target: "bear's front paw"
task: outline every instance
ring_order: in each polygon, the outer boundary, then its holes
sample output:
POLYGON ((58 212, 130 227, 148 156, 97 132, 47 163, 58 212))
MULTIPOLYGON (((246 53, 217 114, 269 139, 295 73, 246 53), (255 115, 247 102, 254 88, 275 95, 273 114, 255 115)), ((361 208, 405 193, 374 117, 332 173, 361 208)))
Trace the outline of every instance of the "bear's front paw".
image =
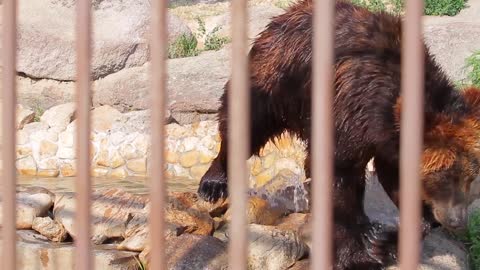
POLYGON ((397 228, 377 223, 372 223, 367 231, 363 235, 362 239, 366 248, 368 255, 377 262, 384 266, 389 266, 397 263, 397 242, 398 232, 397 228))
POLYGON ((228 192, 227 181, 208 178, 203 178, 201 181, 197 192, 202 199, 209 202, 214 203, 220 199, 221 198, 225 198, 228 196, 228 192))

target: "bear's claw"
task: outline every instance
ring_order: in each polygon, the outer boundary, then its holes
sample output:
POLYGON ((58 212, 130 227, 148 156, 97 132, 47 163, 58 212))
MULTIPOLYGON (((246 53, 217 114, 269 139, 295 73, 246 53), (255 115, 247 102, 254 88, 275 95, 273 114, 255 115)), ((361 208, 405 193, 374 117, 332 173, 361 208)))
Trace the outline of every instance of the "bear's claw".
POLYGON ((397 238, 398 232, 396 228, 389 227, 389 226, 377 223, 372 223, 369 230, 363 234, 362 240, 363 240, 366 249, 369 256, 377 262, 385 266, 393 265, 397 263, 397 244, 398 240, 397 238))
POLYGON ((226 181, 216 180, 206 178, 201 181, 197 192, 202 199, 209 202, 214 203, 220 199, 222 198, 226 198, 228 195, 228 190, 227 183, 226 181))

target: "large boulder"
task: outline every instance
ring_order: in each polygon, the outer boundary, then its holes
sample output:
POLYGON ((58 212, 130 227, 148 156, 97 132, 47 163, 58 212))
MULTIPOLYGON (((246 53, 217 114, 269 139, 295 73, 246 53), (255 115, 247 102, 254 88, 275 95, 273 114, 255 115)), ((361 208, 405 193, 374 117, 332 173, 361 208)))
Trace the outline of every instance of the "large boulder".
MULTIPOLYGON (((230 64, 230 49, 226 47, 218 51, 207 51, 195 57, 172 59, 168 60, 168 105, 173 117, 180 123, 190 123, 196 120, 206 120, 210 115, 212 119, 220 104, 219 100, 229 76, 230 64), (200 114, 207 118, 201 118, 200 114)), ((109 105, 123 112, 147 109, 150 105, 150 64, 148 63, 142 66, 129 68, 96 81, 93 96, 93 107, 109 105)))
MULTIPOLYGON (((32 78, 45 78, 63 81, 73 81, 76 76, 75 57, 75 9, 72 1, 52 0, 27 0, 19 6, 18 29, 18 44, 19 50, 18 71, 23 73, 32 78)), ((123 1, 98 1, 93 2, 95 9, 92 15, 93 38, 92 73, 93 80, 129 67, 140 66, 148 60, 149 48, 148 50, 151 6, 148 1, 133 0, 123 1)), ((175 40, 180 34, 191 34, 190 30, 180 19, 169 13, 168 20, 170 41, 175 40)))
POLYGON ((426 17, 424 21, 424 30, 425 40, 432 54, 434 54, 436 59, 440 65, 451 78, 455 81, 464 80, 467 72, 465 68, 465 59, 471 55, 476 51, 480 50, 480 21, 465 21, 453 18, 450 19, 426 17))

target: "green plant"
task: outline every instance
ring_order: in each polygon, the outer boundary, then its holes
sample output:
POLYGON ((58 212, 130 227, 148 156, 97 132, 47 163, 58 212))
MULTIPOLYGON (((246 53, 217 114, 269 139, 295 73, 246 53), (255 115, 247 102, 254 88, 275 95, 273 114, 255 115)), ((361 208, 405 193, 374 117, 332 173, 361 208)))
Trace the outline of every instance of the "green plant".
POLYGON ((383 0, 351 0, 352 3, 356 5, 364 7, 374 12, 380 11, 384 11, 387 9, 383 0))
POLYGON ((424 11, 425 15, 437 15, 435 16, 444 15, 453 16, 459 13, 465 6, 465 0, 425 0, 425 6, 424 11))
POLYGON ((197 39, 192 35, 186 34, 182 34, 171 44, 170 45, 168 49, 168 57, 171 58, 177 58, 195 56, 199 54, 199 52, 197 48, 197 39))
POLYGON ((226 37, 219 36, 217 33, 220 29, 221 31, 221 26, 217 26, 214 28, 208 33, 207 34, 205 23, 201 18, 197 17, 196 19, 199 26, 198 30, 199 34, 199 38, 201 38, 205 37, 204 48, 206 50, 217 50, 221 49, 224 45, 230 41, 230 39, 226 37))
POLYGON ((40 107, 40 105, 37 105, 32 108, 33 112, 34 110, 35 115, 33 121, 36 122, 40 122, 40 119, 44 112, 45 112, 44 108, 40 107))
POLYGON ((221 49, 224 45, 230 41, 231 40, 227 37, 222 37, 215 33, 217 32, 222 28, 218 26, 211 31, 211 32, 206 35, 205 42, 205 50, 217 50, 221 49))
POLYGON ((473 265, 473 269, 480 269, 480 210, 477 210, 471 215, 469 219, 468 230, 468 241, 467 245, 469 246, 470 256, 473 265))
POLYGON ((138 270, 147 270, 147 268, 143 262, 138 258, 136 257, 138 256, 134 256, 135 261, 136 261, 138 266, 138 270))
POLYGON ((286 9, 291 6, 294 1, 290 0, 279 0, 274 3, 275 6, 282 9, 286 9))
POLYGON ((467 58, 465 62, 466 62, 466 67, 468 70, 467 77, 467 81, 468 79, 469 83, 475 86, 480 87, 480 51, 477 51, 467 58))
POLYGON ((393 13, 397 14, 401 14, 404 10, 405 5, 404 0, 391 0, 391 3, 393 7, 392 10, 393 13))

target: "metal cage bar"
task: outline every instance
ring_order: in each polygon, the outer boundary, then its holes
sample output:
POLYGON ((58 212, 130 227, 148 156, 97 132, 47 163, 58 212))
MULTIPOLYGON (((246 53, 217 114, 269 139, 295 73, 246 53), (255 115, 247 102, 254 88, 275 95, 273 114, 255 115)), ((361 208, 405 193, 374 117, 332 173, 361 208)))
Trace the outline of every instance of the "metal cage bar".
POLYGON ((311 269, 330 269, 332 265, 333 255, 332 249, 333 221, 332 187, 333 175, 333 152, 334 148, 333 127, 333 68, 333 49, 334 41, 333 37, 334 27, 334 9, 335 1, 329 0, 315 0, 314 4, 313 21, 313 46, 312 69, 312 155, 311 163, 312 181, 312 211, 313 215, 312 246, 311 269))
POLYGON ((15 148, 16 144, 16 130, 15 126, 16 112, 16 50, 17 42, 16 38, 17 32, 16 28, 17 10, 17 0, 4 0, 3 5, 3 46, 2 50, 3 68, 2 89, 3 109, 2 134, 3 132, 2 149, 2 159, 3 165, 2 180, 3 202, 2 208, 3 214, 2 235, 3 243, 2 266, 5 269, 16 269, 16 170, 16 166, 15 162, 16 158, 15 148))
POLYGON ((164 231, 164 211, 166 188, 166 179, 164 173, 164 167, 165 159, 164 155, 165 141, 164 127, 166 96, 167 90, 166 86, 167 74, 166 60, 167 46, 167 6, 168 2, 163 0, 152 0, 152 17, 151 27, 152 31, 151 42, 151 70, 152 86, 151 90, 152 98, 152 159, 150 187, 150 199, 151 203, 150 220, 150 237, 151 247, 150 254, 151 262, 150 267, 155 270, 160 269, 166 269, 164 231))
POLYGON ((77 119, 76 140, 77 174, 75 183, 76 195, 75 232, 75 269, 82 270, 89 270, 94 269, 92 254, 92 245, 90 239, 91 227, 91 218, 90 214, 91 202, 90 155, 90 113, 91 91, 91 74, 90 70, 91 64, 91 2, 87 0, 77 1, 76 32, 76 67, 77 71, 76 92, 76 113, 77 119))
POLYGON ((401 88, 403 101, 402 108, 409 108, 401 110, 400 157, 400 216, 399 257, 401 269, 417 269, 420 257, 421 223, 421 188, 420 173, 421 155, 423 140, 423 119, 424 81, 424 50, 422 36, 423 1, 413 0, 406 0, 406 16, 403 23, 402 44, 402 69, 401 88))
POLYGON ((229 111, 228 132, 228 173, 230 203, 230 207, 232 211, 232 217, 230 231, 229 254, 229 269, 238 270, 246 269, 247 253, 248 244, 246 214, 246 197, 247 187, 246 182, 248 178, 246 160, 248 159, 250 146, 250 130, 249 126, 250 112, 250 95, 248 69, 247 47, 247 32, 248 28, 247 19, 248 16, 246 0, 232 0, 231 10, 232 14, 232 72, 231 87, 228 96, 229 111))

